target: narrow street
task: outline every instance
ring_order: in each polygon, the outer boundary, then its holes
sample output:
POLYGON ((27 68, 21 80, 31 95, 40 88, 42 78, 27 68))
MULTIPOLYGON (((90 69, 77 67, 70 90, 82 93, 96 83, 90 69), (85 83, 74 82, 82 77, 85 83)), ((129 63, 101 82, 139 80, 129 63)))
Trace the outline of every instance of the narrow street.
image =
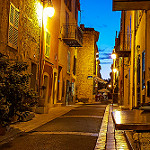
POLYGON ((93 150, 95 147, 103 117, 105 111, 106 105, 102 105, 98 104, 96 105, 92 104, 94 105, 84 105, 80 107, 74 109, 64 115, 61 116, 33 130, 33 131, 26 134, 18 137, 12 141, 8 143, 1 146, 0 147, 1 150, 93 150))

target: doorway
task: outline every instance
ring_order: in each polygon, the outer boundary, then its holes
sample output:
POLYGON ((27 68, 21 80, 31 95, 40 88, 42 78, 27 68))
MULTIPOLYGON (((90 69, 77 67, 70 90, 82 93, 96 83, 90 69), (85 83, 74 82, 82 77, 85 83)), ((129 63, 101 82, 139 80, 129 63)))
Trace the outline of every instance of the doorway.
POLYGON ((57 103, 56 102, 56 86, 57 74, 58 73, 54 72, 54 78, 53 82, 54 80, 53 85, 53 104, 57 103))
POLYGON ((68 79, 66 82, 66 105, 69 105, 69 96, 70 92, 69 91, 70 85, 70 81, 68 79))
POLYGON ((47 75, 44 75, 44 79, 43 90, 43 98, 45 101, 46 104, 48 101, 48 86, 49 80, 47 75))
POLYGON ((140 86, 140 78, 141 80, 140 75, 140 55, 138 55, 137 62, 137 106, 141 105, 140 104, 140 95, 141 97, 140 91, 141 93, 140 86))

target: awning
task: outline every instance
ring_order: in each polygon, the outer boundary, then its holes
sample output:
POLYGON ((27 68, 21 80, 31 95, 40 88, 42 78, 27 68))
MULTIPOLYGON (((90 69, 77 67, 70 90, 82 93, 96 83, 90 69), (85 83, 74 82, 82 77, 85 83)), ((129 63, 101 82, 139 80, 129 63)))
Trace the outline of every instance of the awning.
POLYGON ((102 92, 103 94, 103 92, 107 93, 111 92, 107 89, 101 89, 99 90, 98 91, 98 92, 102 92))
POLYGON ((107 81, 104 80, 96 76, 95 75, 94 80, 100 83, 107 84, 107 81))

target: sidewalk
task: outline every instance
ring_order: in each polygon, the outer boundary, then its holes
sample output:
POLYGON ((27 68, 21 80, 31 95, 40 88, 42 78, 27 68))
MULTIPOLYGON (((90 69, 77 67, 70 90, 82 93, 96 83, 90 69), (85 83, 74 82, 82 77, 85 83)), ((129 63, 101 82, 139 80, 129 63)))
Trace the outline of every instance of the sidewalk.
POLYGON ((4 136, 0 136, 0 144, 6 143, 7 142, 11 140, 15 137, 20 134, 23 134, 27 132, 31 131, 36 128, 56 118, 68 112, 74 108, 75 107, 79 107, 82 105, 71 105, 73 106, 69 105, 71 106, 66 106, 54 107, 50 108, 49 113, 47 114, 35 114, 35 116, 32 120, 25 122, 18 122, 14 124, 13 123, 10 127, 10 129, 4 136))

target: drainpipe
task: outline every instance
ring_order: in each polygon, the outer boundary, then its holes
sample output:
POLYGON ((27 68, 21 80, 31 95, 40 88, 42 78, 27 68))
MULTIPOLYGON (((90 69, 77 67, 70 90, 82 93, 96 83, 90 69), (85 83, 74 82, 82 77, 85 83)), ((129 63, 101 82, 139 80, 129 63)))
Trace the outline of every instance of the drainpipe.
MULTIPOLYGON (((123 17, 124 21, 123 32, 123 51, 125 51, 125 11, 123 11, 123 17)), ((123 59, 123 95, 122 104, 124 104, 124 56, 123 59)))
MULTIPOLYGON (((147 64, 147 10, 145 10, 145 82, 146 80, 146 72, 147 68, 146 70, 147 64)), ((145 96, 145 103, 146 101, 146 81, 145 84, 145 94, 144 92, 145 96)), ((142 100, 142 102, 143 102, 143 101, 142 100)))

